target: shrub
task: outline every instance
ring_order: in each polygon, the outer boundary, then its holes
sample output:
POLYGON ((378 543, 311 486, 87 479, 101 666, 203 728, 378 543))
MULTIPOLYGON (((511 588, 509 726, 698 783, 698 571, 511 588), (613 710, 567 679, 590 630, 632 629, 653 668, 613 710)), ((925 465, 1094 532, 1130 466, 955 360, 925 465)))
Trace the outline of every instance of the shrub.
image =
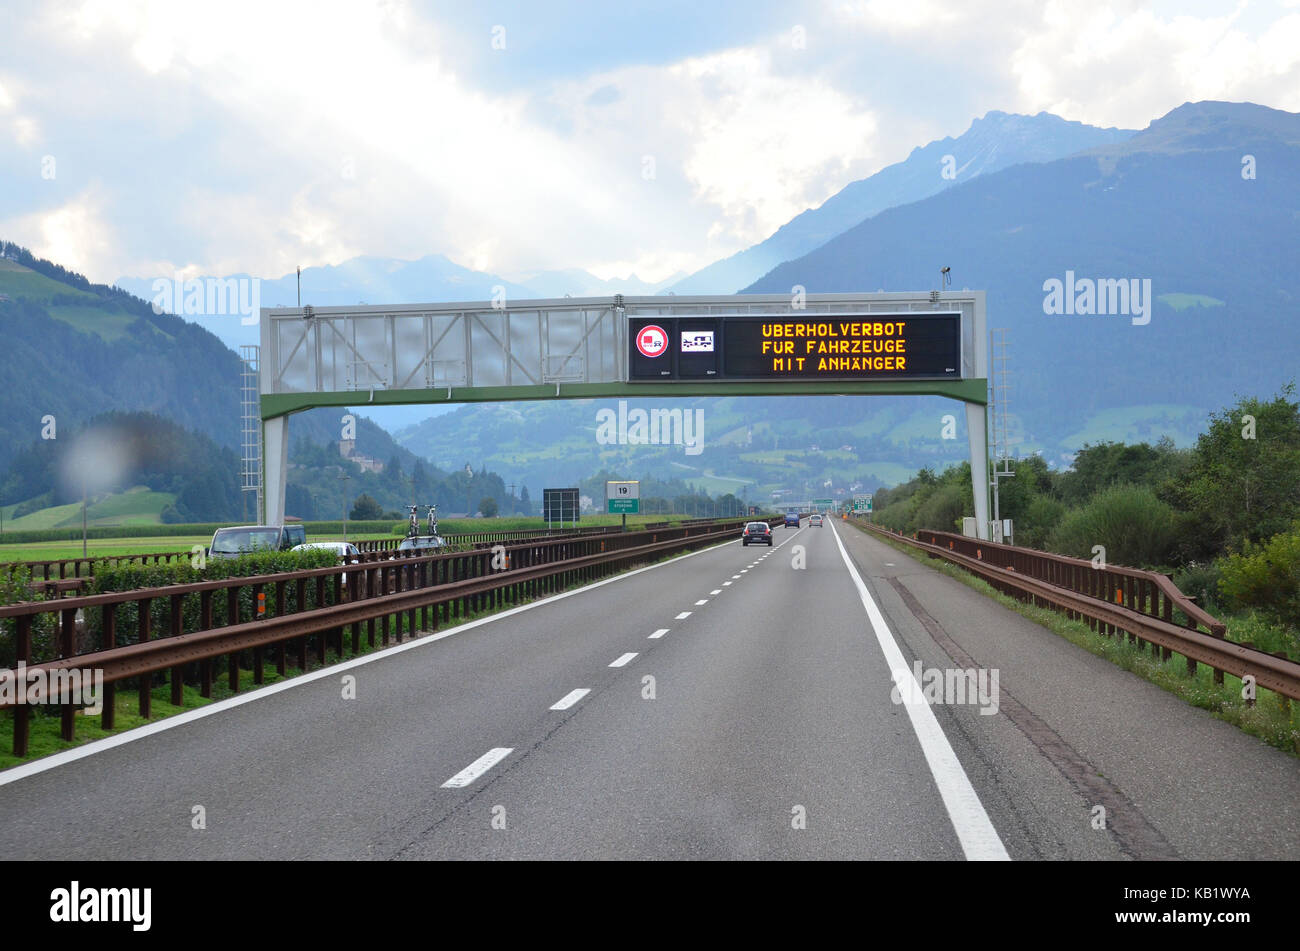
POLYGON ((1086 505, 1067 512, 1049 537, 1049 549, 1059 553, 1080 558, 1092 558, 1094 546, 1103 545, 1108 564, 1147 568, 1161 565, 1170 551, 1174 538, 1174 510, 1158 498, 1149 486, 1117 485, 1097 493, 1086 505))
POLYGON ((954 485, 943 485, 927 495, 915 511, 914 528, 924 528, 949 532, 961 532, 961 520, 963 515, 974 514, 970 510, 973 505, 969 489, 954 485))
POLYGON ((1261 545, 1248 545, 1242 553, 1229 555, 1218 563, 1220 573, 1219 590, 1232 609, 1256 609, 1267 618, 1290 628, 1300 628, 1300 522, 1292 530, 1276 535, 1261 545))

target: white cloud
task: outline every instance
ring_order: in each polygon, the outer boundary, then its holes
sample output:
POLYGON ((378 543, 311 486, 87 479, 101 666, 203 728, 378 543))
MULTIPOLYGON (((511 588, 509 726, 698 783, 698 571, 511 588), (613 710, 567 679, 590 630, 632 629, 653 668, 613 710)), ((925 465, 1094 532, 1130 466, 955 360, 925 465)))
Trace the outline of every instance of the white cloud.
MULTIPOLYGON (((298 264, 335 263, 358 254, 411 258, 440 252, 465 265, 498 273, 564 267, 657 279, 677 270, 693 270, 762 239, 794 215, 904 154, 921 134, 957 134, 977 110, 1052 111, 1083 122, 1140 127, 1189 98, 1244 99, 1300 110, 1300 14, 1230 7, 1212 16, 1162 15, 1132 4, 1048 3, 831 2, 806 10, 808 49, 794 50, 786 28, 752 45, 711 50, 663 64, 641 62, 494 93, 452 70, 455 35, 406 2, 228 2, 214 5, 87 0, 35 7, 0 74, 0 138, 13 137, 12 167, 38 175, 42 152, 59 156, 59 189, 14 192, 6 234, 98 279, 177 270, 281 276, 298 264), (942 97, 942 86, 913 91, 907 80, 941 71, 966 87, 942 97), (654 178, 643 177, 646 155, 654 158, 654 178)), ((513 42, 492 62, 509 71, 527 45, 513 42)))

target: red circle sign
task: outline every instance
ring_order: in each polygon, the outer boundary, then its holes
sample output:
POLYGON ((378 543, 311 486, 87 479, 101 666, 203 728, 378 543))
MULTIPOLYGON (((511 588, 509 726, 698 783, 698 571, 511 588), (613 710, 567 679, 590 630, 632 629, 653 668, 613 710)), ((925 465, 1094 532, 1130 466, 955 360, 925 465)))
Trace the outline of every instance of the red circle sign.
POLYGON ((637 333, 636 344, 639 352, 644 356, 650 358, 655 358, 667 351, 668 339, 665 329, 657 325, 646 325, 637 333))

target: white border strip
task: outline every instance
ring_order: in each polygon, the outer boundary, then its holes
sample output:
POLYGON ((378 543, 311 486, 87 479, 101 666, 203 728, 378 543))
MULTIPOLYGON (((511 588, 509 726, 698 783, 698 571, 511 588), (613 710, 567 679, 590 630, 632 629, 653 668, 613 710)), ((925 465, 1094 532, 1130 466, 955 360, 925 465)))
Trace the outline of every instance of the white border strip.
POLYGON ((430 644, 445 638, 580 594, 602 586, 622 581, 639 574, 672 565, 682 560, 715 551, 740 542, 737 538, 661 562, 636 569, 575 589, 563 592, 428 635, 354 658, 163 719, 0 771, 0 786, 154 735, 317 680, 338 675, 353 668, 430 644))
POLYGON ((832 531, 841 555, 855 585, 898 689, 912 725, 967 860, 1011 860, 1009 855, 970 781, 907 664, 883 616, 850 558, 832 523, 832 531), (911 680, 910 689, 898 683, 904 678, 911 680))

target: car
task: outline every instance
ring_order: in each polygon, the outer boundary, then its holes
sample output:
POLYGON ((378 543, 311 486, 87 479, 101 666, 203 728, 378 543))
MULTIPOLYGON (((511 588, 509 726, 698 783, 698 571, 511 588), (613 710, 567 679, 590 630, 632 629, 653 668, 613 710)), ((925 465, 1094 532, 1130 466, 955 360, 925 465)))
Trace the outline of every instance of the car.
POLYGON ((215 532, 208 550, 208 557, 220 560, 236 558, 255 551, 288 551, 297 545, 306 543, 305 527, 300 524, 284 525, 254 525, 219 528, 215 532))
POLYGON ((823 524, 823 516, 819 514, 815 514, 810 517, 810 527, 821 527, 823 524))
POLYGON ((405 537, 400 543, 397 550, 402 552, 427 553, 448 546, 446 541, 441 535, 419 535, 405 537))
MULTIPOLYGON (((306 543, 295 545, 290 551, 325 550, 332 550, 340 560, 340 564, 346 564, 353 563, 360 553, 356 546, 350 543, 342 542, 319 542, 315 543, 306 543)), ((343 572, 341 579, 342 583, 346 585, 347 581, 347 573, 343 572)))
POLYGON ((784 527, 800 527, 800 517, 799 513, 791 512, 793 513, 786 513, 784 517, 784 527))
POLYGON ((767 522, 753 521, 746 524, 742 533, 742 545, 746 546, 752 542, 757 543, 766 542, 770 547, 773 543, 771 529, 767 522))

